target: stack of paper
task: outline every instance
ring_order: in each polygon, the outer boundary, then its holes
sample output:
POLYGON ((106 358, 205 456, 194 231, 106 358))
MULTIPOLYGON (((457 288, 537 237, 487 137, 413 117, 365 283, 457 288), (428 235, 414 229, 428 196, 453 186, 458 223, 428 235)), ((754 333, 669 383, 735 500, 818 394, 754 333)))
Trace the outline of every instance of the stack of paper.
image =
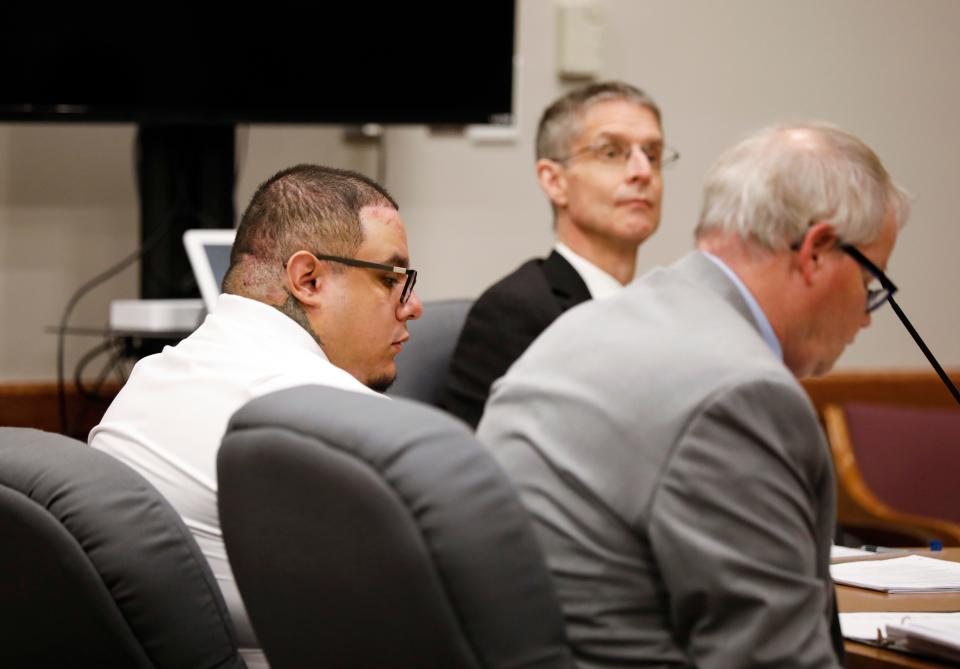
POLYGON ((832 545, 830 555, 831 563, 843 562, 866 559, 875 559, 878 554, 874 552, 837 545, 832 545))
POLYGON ((948 618, 915 623, 910 619, 898 624, 887 624, 887 635, 888 639, 910 651, 925 654, 929 654, 955 661, 960 661, 960 620, 953 618, 948 618))
POLYGON ((950 592, 960 592, 960 563, 953 562, 915 555, 880 560, 850 562, 830 565, 831 575, 836 583, 893 593, 950 592))
POLYGON ((910 652, 934 656, 960 662, 960 613, 896 612, 865 612, 863 613, 839 613, 840 621, 843 637, 891 647, 910 652))

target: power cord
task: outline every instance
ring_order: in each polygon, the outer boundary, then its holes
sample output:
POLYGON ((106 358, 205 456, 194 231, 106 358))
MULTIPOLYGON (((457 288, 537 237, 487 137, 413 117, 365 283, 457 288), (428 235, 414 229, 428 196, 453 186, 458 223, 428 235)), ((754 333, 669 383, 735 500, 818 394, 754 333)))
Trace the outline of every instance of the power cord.
POLYGON ((60 322, 58 332, 57 357, 57 371, 59 418, 61 434, 70 436, 68 417, 65 381, 65 337, 71 314, 81 298, 101 284, 120 273, 147 253, 168 233, 170 218, 133 252, 106 270, 89 280, 78 288, 69 299, 64 309, 60 322))

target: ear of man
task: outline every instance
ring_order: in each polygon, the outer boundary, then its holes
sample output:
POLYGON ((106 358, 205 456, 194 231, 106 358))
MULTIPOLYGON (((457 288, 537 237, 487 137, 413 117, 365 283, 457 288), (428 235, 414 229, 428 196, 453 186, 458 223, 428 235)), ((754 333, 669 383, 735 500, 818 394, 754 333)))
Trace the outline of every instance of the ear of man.
POLYGON ((315 256, 307 251, 301 250, 293 254, 287 262, 285 270, 285 281, 288 292, 300 302, 306 308, 319 306, 322 294, 331 273, 330 263, 317 260, 315 256))
POLYGON ((814 285, 827 268, 825 263, 827 253, 835 249, 838 243, 838 237, 831 222, 819 221, 809 227, 796 254, 797 262, 805 284, 814 285))
POLYGON ((536 174, 541 187, 556 208, 566 206, 568 202, 566 174, 563 165, 550 159, 539 159, 536 164, 536 174))

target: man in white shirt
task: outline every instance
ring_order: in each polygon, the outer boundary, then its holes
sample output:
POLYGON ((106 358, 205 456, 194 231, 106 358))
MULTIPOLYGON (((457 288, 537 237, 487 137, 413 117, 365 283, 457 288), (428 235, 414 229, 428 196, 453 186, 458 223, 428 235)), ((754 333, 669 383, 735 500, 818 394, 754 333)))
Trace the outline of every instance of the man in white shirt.
MULTIPOLYGON (((405 230, 393 198, 376 183, 357 173, 303 164, 278 173, 258 188, 241 220, 218 305, 195 332, 175 346, 140 361, 101 422, 90 434, 89 443, 137 469, 171 502, 193 534, 219 582, 236 627, 241 650, 258 646, 232 576, 222 540, 217 510, 216 455, 230 416, 250 399, 280 389, 306 384, 321 384, 359 392, 383 392, 397 375, 394 358, 409 337, 406 322, 422 315, 422 305, 413 290, 417 272, 410 270, 405 230)), ((243 652, 250 666, 263 663, 256 651, 243 652)))
POLYGON ((552 203, 557 243, 548 258, 530 260, 482 294, 469 313, 453 356, 442 406, 475 427, 479 421, 492 384, 561 313, 586 300, 611 296, 634 277, 638 246, 656 231, 661 217, 662 167, 679 156, 664 144, 659 108, 643 91, 622 82, 605 82, 582 87, 560 98, 546 109, 538 125, 536 173, 541 187, 552 203))

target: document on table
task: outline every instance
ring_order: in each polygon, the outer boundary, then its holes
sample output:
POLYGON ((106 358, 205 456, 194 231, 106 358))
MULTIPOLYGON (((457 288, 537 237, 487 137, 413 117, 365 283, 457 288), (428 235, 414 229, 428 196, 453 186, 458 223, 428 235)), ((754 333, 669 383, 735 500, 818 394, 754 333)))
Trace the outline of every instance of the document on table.
POLYGON ((831 563, 835 563, 863 559, 876 559, 877 553, 859 549, 836 545, 831 545, 830 557, 831 563))
POLYGON ((960 563, 914 555, 890 559, 849 562, 830 565, 831 575, 835 583, 894 593, 951 592, 960 592, 960 563))
POLYGON ((864 612, 860 613, 840 613, 839 618, 843 636, 850 639, 897 648, 911 652, 931 655, 956 661, 960 660, 960 613, 900 612, 864 612))

